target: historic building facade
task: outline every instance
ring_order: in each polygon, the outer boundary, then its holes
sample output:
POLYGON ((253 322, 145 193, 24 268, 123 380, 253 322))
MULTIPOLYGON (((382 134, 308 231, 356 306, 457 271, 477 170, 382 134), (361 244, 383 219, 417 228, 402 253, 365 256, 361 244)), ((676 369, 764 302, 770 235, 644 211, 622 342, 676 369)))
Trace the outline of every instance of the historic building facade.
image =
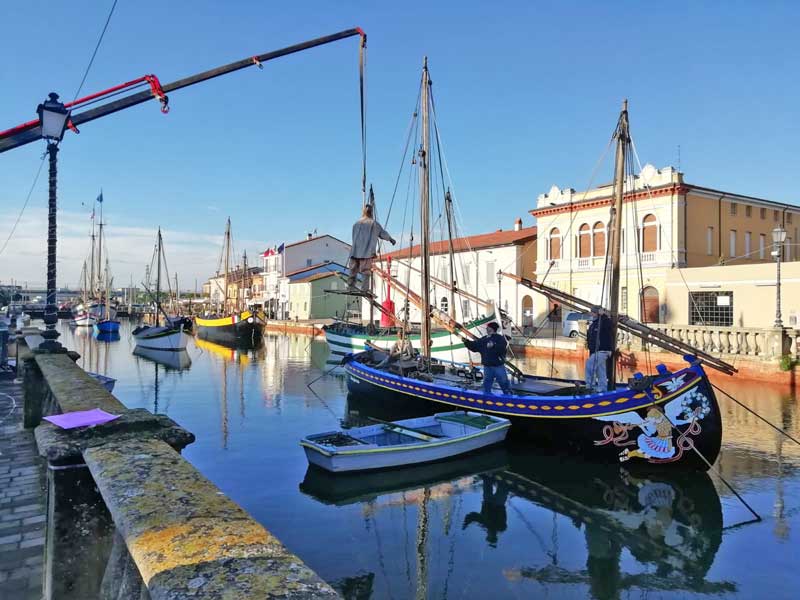
MULTIPOLYGON (((783 255, 783 261, 796 260, 800 207, 713 189, 687 183, 682 173, 670 167, 659 170, 647 164, 638 175, 629 177, 626 181, 622 216, 620 306, 621 312, 646 322, 673 322, 671 307, 666 301, 666 282, 672 270, 690 267, 753 264, 772 261, 772 229, 782 227, 787 231, 783 255)), ((607 304, 608 259, 606 250, 613 189, 610 184, 582 192, 553 186, 548 193, 539 195, 536 208, 529 212, 536 218, 539 231, 536 274, 539 281, 597 303, 607 304)), ((535 312, 538 318, 545 315, 553 308, 538 296, 535 312)))

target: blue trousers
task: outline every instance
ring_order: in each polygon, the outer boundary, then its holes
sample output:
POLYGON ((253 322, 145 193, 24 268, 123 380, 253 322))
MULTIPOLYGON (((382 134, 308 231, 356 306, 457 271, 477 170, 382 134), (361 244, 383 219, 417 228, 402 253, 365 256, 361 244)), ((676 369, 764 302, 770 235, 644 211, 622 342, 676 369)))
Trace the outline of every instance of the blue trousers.
POLYGON ((505 366, 484 366, 483 369, 484 374, 483 387, 484 393, 488 395, 492 393, 492 389, 494 381, 497 380, 504 394, 511 394, 511 389, 505 366))

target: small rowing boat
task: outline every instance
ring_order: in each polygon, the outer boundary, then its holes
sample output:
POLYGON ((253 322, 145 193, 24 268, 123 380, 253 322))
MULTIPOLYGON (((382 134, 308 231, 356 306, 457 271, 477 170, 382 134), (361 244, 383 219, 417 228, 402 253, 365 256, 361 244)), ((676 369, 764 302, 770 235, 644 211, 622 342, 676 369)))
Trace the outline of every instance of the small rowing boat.
POLYGON ((464 411, 454 411, 423 417, 383 423, 345 430, 331 431, 308 436, 301 441, 309 463, 331 472, 347 472, 391 468, 436 461, 460 455, 504 441, 511 423, 505 418, 464 411))

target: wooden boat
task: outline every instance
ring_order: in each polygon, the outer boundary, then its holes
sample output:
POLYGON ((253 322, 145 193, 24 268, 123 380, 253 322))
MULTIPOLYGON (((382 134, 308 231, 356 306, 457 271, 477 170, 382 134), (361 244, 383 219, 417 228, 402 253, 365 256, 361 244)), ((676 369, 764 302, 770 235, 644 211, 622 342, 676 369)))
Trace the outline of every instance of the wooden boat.
MULTIPOLYGON (((420 359, 379 366, 385 354, 372 350, 348 357, 345 367, 348 388, 353 395, 383 396, 387 402, 428 402, 434 412, 441 404, 514 419, 516 433, 523 433, 543 448, 563 450, 604 462, 628 462, 655 467, 708 469, 717 457, 721 446, 722 424, 719 407, 702 365, 706 364, 728 373, 736 372, 731 366, 694 348, 640 324, 632 325, 628 321, 622 323, 626 330, 653 343, 687 355, 688 366, 673 373, 658 364, 656 373, 646 376, 640 374, 627 384, 611 384, 607 391, 596 392, 587 389, 583 382, 526 375, 514 367, 510 378, 514 380, 512 394, 485 392, 482 388, 483 371, 438 363, 423 349, 420 359)), ((608 288, 613 340, 620 325, 619 308, 621 221, 626 158, 630 143, 626 102, 623 106, 614 135, 617 141, 611 235, 608 240, 611 271, 608 288)), ((429 180, 427 161, 420 161, 421 240, 423 305, 431 308, 423 311, 422 333, 425 340, 430 334, 430 316, 436 312, 425 292, 430 289, 428 240, 429 180)), ((426 63, 423 72, 420 100, 423 123, 421 155, 430 156, 429 128, 427 124, 430 87, 426 63)), ((566 293, 535 283, 533 288, 571 307, 586 307, 587 303, 566 293)), ((468 337, 469 332, 455 324, 453 329, 468 337)))
POLYGON ((102 320, 95 323, 94 328, 95 332, 99 334, 104 333, 118 333, 120 328, 120 322, 116 320, 106 319, 108 320, 102 320))
POLYGON ((185 351, 188 343, 189 337, 180 326, 176 328, 170 325, 160 326, 159 321, 163 311, 160 300, 161 269, 163 252, 163 240, 160 227, 157 236, 157 241, 154 259, 157 263, 156 289, 154 299, 156 306, 154 325, 142 325, 136 328, 132 332, 137 348, 144 348, 153 350, 172 351, 185 351))
POLYGON ((221 259, 224 268, 223 301, 219 307, 216 315, 194 318, 198 337, 217 343, 238 346, 253 346, 260 342, 262 335, 262 324, 260 318, 255 314, 241 305, 243 297, 241 289, 246 286, 248 274, 246 253, 243 258, 243 265, 239 282, 240 290, 235 299, 229 299, 229 270, 231 259, 231 223, 228 217, 225 233, 221 259))
MULTIPOLYGON (((368 349, 370 345, 389 350, 398 338, 397 328, 370 331, 365 327, 357 325, 337 322, 332 325, 323 326, 325 338, 330 348, 330 355, 326 362, 331 366, 341 363, 345 356, 368 349)), ((464 344, 460 337, 447 330, 439 330, 431 333, 431 356, 439 360, 466 363, 470 362, 471 354, 464 344)), ((479 337, 485 334, 487 324, 498 319, 492 313, 464 325, 470 332, 479 337)), ((421 347, 421 333, 408 333, 408 338, 418 351, 421 347)))
POLYGON ((460 455, 501 442, 505 439, 510 423, 507 419, 463 411, 454 411, 431 416, 384 423, 345 430, 331 431, 308 436, 301 441, 309 462, 331 472, 363 471, 398 467, 437 461, 460 455))

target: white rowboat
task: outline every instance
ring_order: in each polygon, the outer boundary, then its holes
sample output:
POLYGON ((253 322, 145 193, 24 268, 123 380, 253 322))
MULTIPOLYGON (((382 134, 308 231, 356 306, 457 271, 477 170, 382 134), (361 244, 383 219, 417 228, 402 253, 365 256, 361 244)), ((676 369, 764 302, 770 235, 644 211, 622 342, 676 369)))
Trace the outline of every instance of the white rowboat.
POLYGON ((136 347, 157 350, 178 351, 182 351, 186 349, 188 343, 189 337, 183 330, 182 325, 178 330, 170 327, 144 325, 137 328, 132 332, 135 340, 136 347))
POLYGON ((511 421, 500 417, 465 411, 453 411, 429 416, 311 435, 300 440, 310 463, 331 472, 348 472, 390 468, 442 460, 502 442, 505 438, 511 421))

